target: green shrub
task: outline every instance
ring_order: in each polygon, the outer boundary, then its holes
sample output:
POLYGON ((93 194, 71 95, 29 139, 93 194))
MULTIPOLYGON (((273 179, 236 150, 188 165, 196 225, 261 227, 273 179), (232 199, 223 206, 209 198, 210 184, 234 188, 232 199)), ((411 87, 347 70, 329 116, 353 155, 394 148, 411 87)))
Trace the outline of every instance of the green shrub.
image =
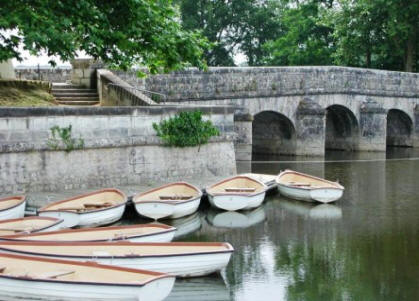
POLYGON ((56 125, 50 128, 52 137, 47 141, 47 145, 52 149, 57 150, 62 145, 65 151, 69 152, 75 149, 80 149, 84 147, 84 141, 82 138, 76 139, 72 137, 72 124, 67 127, 60 127, 56 125))
POLYGON ((202 120, 202 112, 197 110, 192 112, 181 112, 173 117, 162 121, 159 123, 153 123, 153 127, 156 131, 158 136, 164 141, 165 145, 180 147, 194 146, 206 144, 211 137, 219 135, 219 130, 215 127, 213 125, 211 121, 206 121, 202 120))

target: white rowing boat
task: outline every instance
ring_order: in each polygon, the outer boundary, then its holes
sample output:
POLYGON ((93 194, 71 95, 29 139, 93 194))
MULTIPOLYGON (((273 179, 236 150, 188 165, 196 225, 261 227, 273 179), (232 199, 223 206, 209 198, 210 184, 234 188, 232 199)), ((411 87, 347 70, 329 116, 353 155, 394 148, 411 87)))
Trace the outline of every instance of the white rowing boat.
POLYGON ((63 220, 55 218, 47 217, 31 216, 33 217, 27 217, 0 221, 0 238, 13 236, 19 234, 25 234, 57 230, 60 229, 63 223, 63 220))
POLYGON ((0 241, 0 251, 10 253, 8 252, 24 255, 30 255, 53 258, 82 261, 95 261, 102 264, 109 264, 123 267, 136 268, 161 272, 168 273, 181 277, 190 277, 208 275, 219 271, 227 265, 234 249, 229 243, 195 242, 147 243, 134 243, 125 241, 111 242, 73 242, 69 243, 55 242, 42 242, 0 241))
POLYGON ((24 214, 26 203, 25 196, 10 196, 12 197, 1 198, 0 201, 0 220, 13 219, 17 218, 21 218, 25 215, 24 214))
POLYGON ((251 177, 241 175, 226 179, 211 186, 206 189, 211 205, 220 209, 231 211, 252 209, 261 205, 265 197, 266 192, 268 188, 266 185, 258 180, 251 177))
POLYGON ((161 224, 147 224, 143 225, 117 226, 109 227, 89 228, 67 229, 58 231, 39 233, 12 235, 3 239, 6 240, 31 241, 49 241, 72 242, 93 241, 97 242, 104 241, 116 241, 125 240, 133 242, 169 242, 173 239, 176 229, 173 227, 161 224))
POLYGON ((80 226, 81 227, 91 227, 109 224, 118 221, 123 215, 125 208, 127 199, 124 193, 117 189, 109 188, 81 195, 68 199, 55 202, 43 207, 37 211, 40 216, 48 216, 63 219, 66 227, 80 226))
POLYGON ((329 181, 321 178, 290 170, 285 170, 280 173, 277 178, 278 188, 281 194, 290 198, 311 202, 329 203, 338 200, 342 195, 344 190, 343 186, 336 182, 329 181))
POLYGON ((169 294, 175 281, 175 277, 165 274, 155 272, 111 266, 102 265, 92 262, 79 262, 0 253, 0 293, 10 295, 20 299, 28 297, 59 298, 72 298, 80 300, 101 298, 100 300, 114 299, 123 300, 149 300, 159 301, 165 299, 169 294))
POLYGON ((196 212, 199 206, 202 195, 201 190, 190 184, 183 182, 177 182, 168 184, 134 196, 133 200, 136 210, 140 215, 157 220, 157 219, 168 218, 179 218, 196 212))

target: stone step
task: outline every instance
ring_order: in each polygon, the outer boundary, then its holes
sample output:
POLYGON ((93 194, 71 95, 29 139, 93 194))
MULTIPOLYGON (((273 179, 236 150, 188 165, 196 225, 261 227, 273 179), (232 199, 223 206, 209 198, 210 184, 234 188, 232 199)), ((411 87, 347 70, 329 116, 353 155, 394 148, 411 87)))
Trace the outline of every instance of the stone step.
POLYGON ((88 106, 100 104, 98 100, 94 101, 89 100, 89 101, 85 100, 81 100, 73 101, 75 100, 66 101, 60 100, 57 102, 61 105, 65 105, 80 106, 88 106))
POLYGON ((51 90, 53 94, 58 93, 79 93, 77 92, 84 93, 97 93, 97 90, 93 89, 83 89, 79 88, 65 89, 54 89, 54 88, 51 90))
POLYGON ((89 88, 88 88, 76 85, 63 83, 53 83, 52 86, 52 90, 59 89, 91 89, 89 88))
POLYGON ((78 97, 55 97, 57 101, 99 101, 98 97, 96 96, 85 96, 87 97, 80 96, 82 97, 76 96, 78 97))
POLYGON ((94 97, 98 98, 98 94, 95 92, 62 92, 58 93, 54 92, 52 93, 56 98, 69 97, 94 97))

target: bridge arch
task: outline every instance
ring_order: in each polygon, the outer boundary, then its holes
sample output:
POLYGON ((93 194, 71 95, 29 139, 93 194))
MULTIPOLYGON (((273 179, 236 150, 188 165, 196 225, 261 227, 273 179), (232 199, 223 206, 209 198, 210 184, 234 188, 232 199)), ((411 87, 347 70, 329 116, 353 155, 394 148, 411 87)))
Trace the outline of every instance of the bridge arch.
POLYGON ((413 147, 412 136, 413 126, 413 122, 409 115, 402 110, 394 109, 389 109, 387 115, 386 142, 386 146, 413 147))
POLYGON ((257 155, 295 155, 296 151, 296 135, 295 126, 289 118, 279 112, 273 111, 263 111, 254 115, 254 119, 252 125, 252 155, 253 159, 257 155))
POLYGON ((340 105, 332 105, 326 108, 326 120, 325 143, 325 149, 338 150, 351 151, 356 150, 359 142, 359 124, 357 119, 355 115, 351 110, 344 106, 340 105))

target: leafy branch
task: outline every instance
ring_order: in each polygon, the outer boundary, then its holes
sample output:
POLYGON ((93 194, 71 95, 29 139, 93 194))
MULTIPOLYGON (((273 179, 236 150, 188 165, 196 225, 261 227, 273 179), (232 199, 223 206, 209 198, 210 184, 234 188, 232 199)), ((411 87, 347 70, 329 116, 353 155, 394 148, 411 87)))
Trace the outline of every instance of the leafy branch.
POLYGON ((181 112, 173 117, 162 121, 159 123, 153 123, 153 127, 157 133, 157 136, 161 138, 167 146, 183 147, 200 145, 208 143, 209 139, 213 136, 219 136, 219 130, 208 120, 206 121, 202 120, 202 112, 198 110, 191 112, 181 112))
POLYGON ((82 149, 84 146, 84 141, 81 137, 77 139, 72 137, 72 124, 67 127, 60 127, 56 125, 50 128, 52 137, 48 139, 47 144, 51 149, 56 150, 60 148, 60 146, 63 147, 66 152, 69 152, 76 149, 82 149))

